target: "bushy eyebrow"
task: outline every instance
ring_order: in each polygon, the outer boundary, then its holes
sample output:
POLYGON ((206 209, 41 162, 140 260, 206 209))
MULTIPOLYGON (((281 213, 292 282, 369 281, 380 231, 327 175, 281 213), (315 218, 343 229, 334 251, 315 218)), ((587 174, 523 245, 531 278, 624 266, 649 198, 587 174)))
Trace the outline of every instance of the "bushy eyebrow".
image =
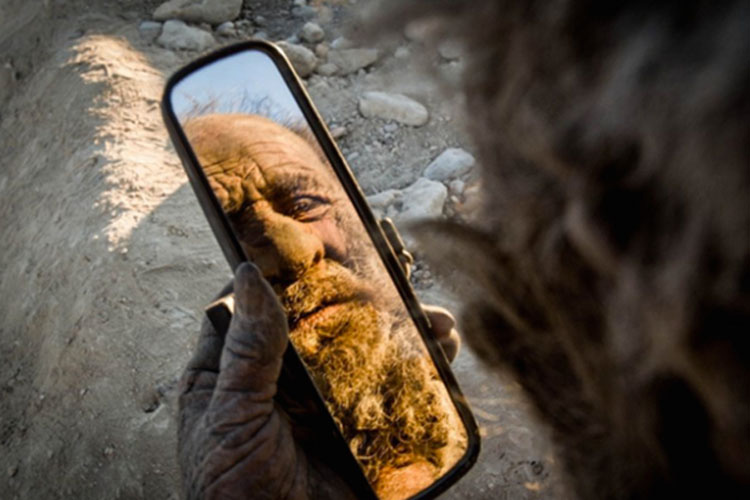
POLYGON ((269 194, 273 197, 281 196, 290 192, 296 192, 300 193, 311 192, 318 196, 322 196, 328 199, 339 198, 341 197, 340 189, 337 183, 333 180, 333 174, 322 181, 319 174, 317 176, 313 170, 295 163, 275 165, 274 170, 280 170, 275 173, 274 182, 267 184, 273 188, 269 194), (327 182, 330 178, 333 182, 327 182))

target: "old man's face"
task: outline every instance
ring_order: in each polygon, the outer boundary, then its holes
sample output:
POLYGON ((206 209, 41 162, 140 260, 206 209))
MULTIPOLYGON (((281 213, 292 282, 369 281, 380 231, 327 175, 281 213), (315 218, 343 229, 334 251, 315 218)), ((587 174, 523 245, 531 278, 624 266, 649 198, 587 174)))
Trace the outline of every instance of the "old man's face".
POLYGON ((369 247, 369 238, 335 175, 315 146, 301 134, 261 116, 244 114, 214 114, 191 119, 183 127, 210 183, 245 252, 274 287, 286 311, 292 343, 307 366, 345 438, 382 499, 406 498, 427 486, 456 461, 465 448, 466 436, 445 389, 430 361, 376 252, 369 247))

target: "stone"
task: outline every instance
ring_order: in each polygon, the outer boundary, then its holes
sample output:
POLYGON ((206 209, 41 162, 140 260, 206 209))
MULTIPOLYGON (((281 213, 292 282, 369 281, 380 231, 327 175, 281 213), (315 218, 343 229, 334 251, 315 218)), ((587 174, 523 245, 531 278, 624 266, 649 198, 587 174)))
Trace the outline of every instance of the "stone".
POLYGON ((139 24, 138 29, 141 36, 146 39, 152 41, 157 38, 160 34, 162 30, 162 23, 153 21, 144 21, 139 24))
POLYGON ((436 218, 441 216, 448 195, 448 191, 445 185, 439 182, 422 177, 413 184, 403 190, 401 199, 402 203, 402 208, 400 213, 396 216, 396 220, 401 223, 421 219, 436 218))
POLYGON ((218 25, 227 21, 232 21, 239 16, 242 6, 242 0, 169 0, 159 6, 153 14, 153 18, 158 21, 166 21, 172 19, 177 19, 194 23, 206 22, 212 25, 218 25))
POLYGON ((0 68, 0 103, 4 102, 12 93, 16 83, 15 70, 13 66, 10 62, 5 62, 0 68))
POLYGON ((396 49, 394 53, 394 57, 401 59, 407 58, 410 56, 410 52, 408 48, 404 46, 401 46, 396 49))
POLYGON ((475 159, 471 154, 464 150, 459 148, 449 148, 444 151, 428 165, 424 172, 424 176, 431 180, 442 181, 446 181, 460 176, 465 174, 471 170, 475 163, 475 159))
POLYGON ((404 34, 407 39, 415 42, 424 43, 434 36, 441 26, 441 21, 436 18, 423 18, 408 23, 405 27, 404 34))
POLYGON ((308 5, 303 6, 296 6, 292 8, 291 12, 292 16, 303 19, 308 20, 312 19, 316 16, 317 12, 316 8, 308 5))
POLYGON ((445 59, 450 60, 454 60, 458 59, 462 56, 463 52, 463 48, 460 43, 455 40, 447 40, 440 43, 437 49, 439 54, 445 59))
POLYGON ((335 64, 339 69, 340 75, 345 75, 356 72, 361 69, 365 68, 375 63, 378 59, 379 53, 376 49, 355 48, 357 49, 340 49, 330 50, 328 54, 328 62, 335 64))
POLYGON ((338 37, 331 42, 331 49, 348 49, 353 47, 352 42, 344 37, 338 37))
POLYGON ((253 36, 253 38, 261 40, 269 40, 269 35, 264 31, 257 31, 253 36))
POLYGON ((231 21, 227 21, 217 26, 216 31, 217 35, 224 36, 235 36, 236 32, 234 23, 231 21))
POLYGON ((300 36, 303 41, 313 44, 322 41, 325 37, 325 33, 323 29, 317 24, 313 22, 308 22, 303 25, 300 34, 300 36))
POLYGON ((307 5, 307 0, 294 0, 293 5, 296 6, 302 7, 307 5))
POLYGON ((329 24, 333 21, 334 17, 334 12, 329 6, 325 5, 319 5, 317 14, 316 18, 319 23, 324 25, 329 24))
POLYGON ((315 46, 314 51, 317 57, 323 59, 327 58, 327 57, 329 50, 329 46, 325 43, 320 43, 315 46))
POLYGON ((343 126, 335 126, 330 129, 331 136, 335 139, 338 139, 342 137, 348 133, 347 127, 343 126))
POLYGON ((376 217, 377 218, 381 218, 388 214, 388 208, 401 199, 402 195, 401 191, 394 189, 389 189, 379 193, 366 197, 368 204, 376 217))
POLYGON ((304 46, 281 41, 277 45, 282 49, 289 59, 292 65, 299 75, 301 77, 308 77, 313 71, 317 64, 317 59, 314 53, 304 46))
POLYGON ((367 118, 377 117, 387 120, 393 120, 403 124, 414 126, 420 126, 426 124, 429 118, 429 114, 426 108, 418 102, 404 95, 373 91, 364 93, 359 100, 359 110, 362 115, 367 118))
POLYGON ((214 45, 215 41, 212 35, 198 28, 188 26, 183 22, 179 20, 169 20, 164 23, 161 34, 157 40, 158 43, 166 48, 174 50, 204 51, 214 45))
POLYGON ((315 69, 316 73, 322 76, 333 76, 338 72, 338 68, 335 64, 331 63, 324 63, 319 65, 315 69))
POLYGON ((383 131, 386 133, 392 133, 397 131, 399 127, 397 123, 388 123, 383 126, 383 131))
POLYGON ((465 188, 465 184, 462 180, 458 179, 453 179, 449 184, 449 188, 450 192, 457 196, 461 196, 463 193, 465 188))

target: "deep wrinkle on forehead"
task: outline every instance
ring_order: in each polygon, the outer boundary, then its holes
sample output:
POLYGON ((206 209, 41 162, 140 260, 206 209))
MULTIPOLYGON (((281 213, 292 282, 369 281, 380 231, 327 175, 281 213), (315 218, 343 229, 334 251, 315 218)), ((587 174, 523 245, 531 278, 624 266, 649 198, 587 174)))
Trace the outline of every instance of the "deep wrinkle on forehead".
POLYGON ((337 179, 335 173, 312 143, 295 131, 259 115, 221 114, 198 117, 185 125, 193 141, 205 174, 221 192, 222 204, 228 213, 233 213, 248 205, 264 199, 271 201, 286 201, 287 197, 308 195, 323 198, 332 203, 347 198, 337 179))

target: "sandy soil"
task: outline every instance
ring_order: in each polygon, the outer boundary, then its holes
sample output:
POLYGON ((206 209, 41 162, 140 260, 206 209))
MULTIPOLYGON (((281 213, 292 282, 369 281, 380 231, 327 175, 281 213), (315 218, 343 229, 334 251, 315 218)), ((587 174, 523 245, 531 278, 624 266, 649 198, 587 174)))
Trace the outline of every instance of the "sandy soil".
MULTIPOLYGON (((165 77, 198 54, 166 50, 139 35, 138 26, 160 2, 69 2, 4 0, 0 9, 0 62, 9 78, 0 95, 0 218, 0 318, 0 498, 179 498, 179 476, 175 461, 175 384, 196 340, 203 307, 231 275, 197 204, 161 121, 159 105, 165 77)), ((419 49, 405 39, 383 43, 383 56, 373 69, 345 77, 311 77, 307 85, 324 118, 332 125, 345 125, 348 132, 339 140, 355 172, 367 194, 412 183, 431 159, 448 146, 470 147, 470 141, 458 131, 460 98, 448 99, 407 69, 413 65, 391 54, 398 45, 410 47, 415 58, 419 49), (424 103, 432 113, 429 125, 416 129, 401 127, 393 133, 383 131, 383 123, 362 118, 356 110, 356 96, 369 89, 404 92, 424 103)), ((483 451, 474 470, 441 498, 561 498, 554 460, 542 432, 533 426, 517 386, 489 375, 465 348, 453 367, 475 411, 484 436, 483 451)), ((247 2, 243 14, 265 15, 267 33, 278 40, 295 33, 304 21, 290 15, 288 2, 247 2)), ((430 279, 417 283, 425 301, 456 307, 444 286, 430 279)), ((346 25, 346 7, 338 4, 332 25, 325 26, 329 39, 346 25)))

